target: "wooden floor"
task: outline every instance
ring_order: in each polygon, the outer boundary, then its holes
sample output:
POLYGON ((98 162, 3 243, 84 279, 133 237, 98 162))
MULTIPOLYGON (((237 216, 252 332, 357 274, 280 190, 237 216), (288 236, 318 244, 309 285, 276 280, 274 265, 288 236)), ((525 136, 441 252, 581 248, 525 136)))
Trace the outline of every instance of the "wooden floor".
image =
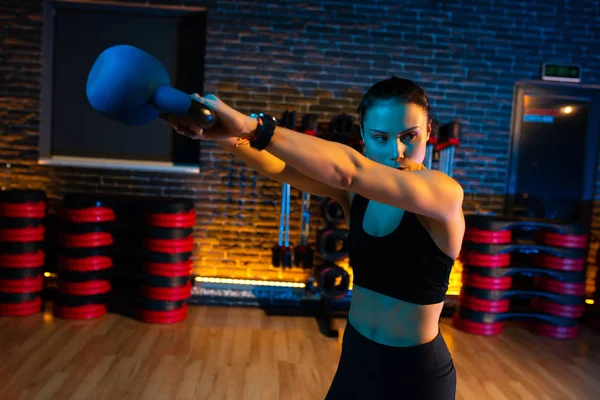
MULTIPOLYGON (((323 399, 335 372, 341 349, 341 339, 329 339, 320 334, 314 319, 297 317, 269 317, 257 309, 191 306, 188 319, 180 324, 168 326, 148 325, 113 314, 91 321, 69 321, 53 318, 50 312, 23 318, 0 318, 0 399, 111 399, 221 399, 300 400, 323 399)), ((457 372, 457 399, 500 399, 504 400, 525 399, 600 399, 600 335, 584 330, 577 340, 559 341, 536 336, 516 325, 507 325, 500 336, 489 338, 475 336, 455 330, 448 319, 442 319, 441 330, 453 356, 457 372)), ((337 326, 343 330, 346 320, 336 320, 337 326)))

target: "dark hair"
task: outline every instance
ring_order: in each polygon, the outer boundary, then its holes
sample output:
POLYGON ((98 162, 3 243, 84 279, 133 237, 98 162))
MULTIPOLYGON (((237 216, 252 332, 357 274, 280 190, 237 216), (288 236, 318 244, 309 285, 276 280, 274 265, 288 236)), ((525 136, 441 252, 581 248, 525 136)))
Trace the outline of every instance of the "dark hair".
POLYGON ((366 112, 377 102, 383 100, 388 100, 397 99, 405 102, 414 103, 422 107, 429 117, 430 111, 430 104, 427 96, 423 88, 413 81, 408 79, 401 78, 394 76, 388 79, 380 81, 373 85, 365 94, 357 110, 360 127, 362 127, 366 112))

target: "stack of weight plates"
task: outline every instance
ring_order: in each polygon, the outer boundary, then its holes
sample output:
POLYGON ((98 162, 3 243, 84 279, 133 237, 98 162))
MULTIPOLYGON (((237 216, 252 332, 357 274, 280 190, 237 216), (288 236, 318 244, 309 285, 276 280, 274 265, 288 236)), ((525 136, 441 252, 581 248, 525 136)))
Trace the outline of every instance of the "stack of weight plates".
POLYGON ((113 250, 114 240, 113 236, 115 217, 114 209, 100 198, 84 195, 69 195, 64 199, 58 238, 58 293, 54 306, 54 313, 57 317, 69 319, 90 319, 99 317, 107 313, 107 296, 111 290, 111 274, 113 266, 113 250))
POLYGON ((192 286, 190 279, 192 268, 192 254, 194 247, 193 228, 196 222, 196 213, 192 201, 165 199, 143 201, 139 207, 141 214, 141 225, 138 230, 141 258, 139 267, 133 276, 138 295, 135 300, 137 319, 144 322, 165 324, 179 322, 187 318, 187 307, 186 302, 190 298, 192 286))
POLYGON ((467 228, 461 254, 463 265, 462 287, 457 310, 453 317, 454 326, 468 332, 481 335, 496 335, 502 332, 505 320, 520 319, 529 320, 532 331, 537 334, 558 339, 570 339, 576 337, 579 330, 579 320, 583 314, 584 308, 585 275, 584 270, 588 235, 584 228, 574 224, 555 221, 515 219, 499 217, 470 216, 467 220, 467 228), (509 299, 523 297, 531 299, 527 310, 518 310, 512 307, 509 299), (514 239, 521 231, 537 232, 534 242, 514 239), (515 279, 528 278, 526 286, 515 285, 515 279))
POLYGON ((572 325, 567 327, 555 327, 539 322, 532 323, 531 327, 532 331, 540 335, 549 337, 567 339, 576 337, 579 331, 579 319, 583 316, 585 309, 584 301, 585 293, 585 267, 589 236, 586 228, 576 224, 560 224, 555 226, 551 225, 537 232, 536 242, 551 247, 562 248, 566 250, 572 249, 574 253, 566 255, 560 254, 536 254, 532 256, 533 264, 541 268, 563 274, 564 279, 556 279, 548 275, 534 277, 534 284, 537 289, 550 294, 555 295, 556 299, 539 297, 531 300, 530 305, 532 309, 550 316, 560 317, 572 321, 572 325), (574 299, 569 303, 564 301, 564 299, 574 299))
POLYGON ((44 250, 45 222, 47 203, 45 192, 34 190, 13 190, 0 191, 0 316, 27 316, 41 311, 41 294, 44 284, 44 273, 45 255, 44 250))

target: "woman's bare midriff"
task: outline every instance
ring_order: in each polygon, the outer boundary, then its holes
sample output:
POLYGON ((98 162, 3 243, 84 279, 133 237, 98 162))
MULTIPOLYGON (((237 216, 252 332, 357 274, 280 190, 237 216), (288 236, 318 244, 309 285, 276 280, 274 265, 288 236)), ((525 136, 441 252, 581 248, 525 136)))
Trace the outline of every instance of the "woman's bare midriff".
MULTIPOLYGON (((409 347, 431 342, 436 338, 439 332, 439 322, 444 302, 428 305, 420 305, 407 302, 355 285, 352 290, 352 297, 348 320, 356 330, 364 336, 380 344, 397 347, 409 347)), ((464 219, 461 215, 457 217, 455 222, 443 224, 418 216, 421 223, 441 250, 453 258, 457 256, 460 249, 464 230, 464 219)), ((354 193, 348 192, 348 196, 337 199, 344 210, 348 227, 350 227, 350 216, 351 204, 354 198, 354 193)), ((394 226, 401 222, 397 221, 394 226)))
POLYGON ((365 337, 380 344, 397 347, 409 347, 431 342, 436 338, 439 332, 439 321, 444 302, 430 305, 417 305, 400 300, 354 285, 352 292, 352 299, 348 319, 354 328, 365 337))

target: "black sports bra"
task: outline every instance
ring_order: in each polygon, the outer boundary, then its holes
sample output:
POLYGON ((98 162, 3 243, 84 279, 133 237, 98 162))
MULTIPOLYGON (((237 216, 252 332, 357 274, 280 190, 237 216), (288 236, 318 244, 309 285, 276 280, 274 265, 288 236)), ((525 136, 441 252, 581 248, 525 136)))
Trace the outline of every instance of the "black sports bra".
POLYGON ((348 241, 349 257, 354 276, 354 284, 397 299, 421 305, 438 303, 444 301, 454 260, 440 249, 414 214, 405 210, 400 225, 391 233, 382 237, 375 237, 366 233, 363 228, 363 221, 369 200, 357 194, 352 201, 348 241))

